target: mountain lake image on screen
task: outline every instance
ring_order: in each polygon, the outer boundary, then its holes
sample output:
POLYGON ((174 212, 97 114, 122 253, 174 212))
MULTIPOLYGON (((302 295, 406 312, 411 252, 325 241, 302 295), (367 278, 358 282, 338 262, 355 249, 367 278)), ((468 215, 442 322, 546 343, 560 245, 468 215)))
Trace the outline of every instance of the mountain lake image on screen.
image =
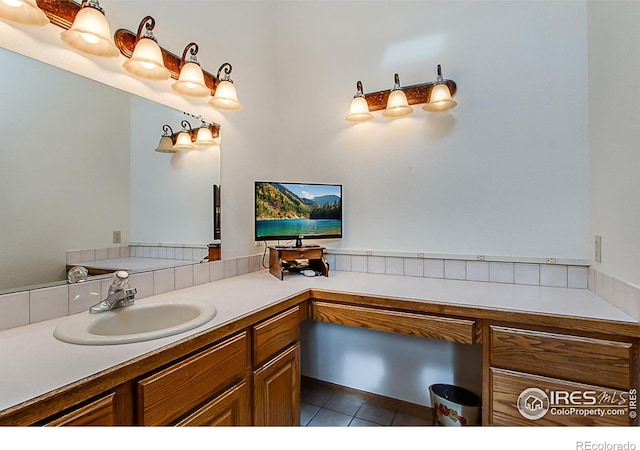
POLYGON ((309 238, 313 239, 334 238, 342 238, 342 186, 334 184, 270 182, 255 182, 255 240, 272 240, 309 238))

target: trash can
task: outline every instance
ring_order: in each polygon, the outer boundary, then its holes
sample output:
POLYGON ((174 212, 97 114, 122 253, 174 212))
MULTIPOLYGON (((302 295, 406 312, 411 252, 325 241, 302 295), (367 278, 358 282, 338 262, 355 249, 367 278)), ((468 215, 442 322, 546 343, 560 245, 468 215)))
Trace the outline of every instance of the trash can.
POLYGON ((443 426, 462 426, 477 425, 481 423, 481 400, 478 396, 467 390, 453 385, 445 384, 434 384, 429 387, 433 412, 433 417, 434 425, 443 426))

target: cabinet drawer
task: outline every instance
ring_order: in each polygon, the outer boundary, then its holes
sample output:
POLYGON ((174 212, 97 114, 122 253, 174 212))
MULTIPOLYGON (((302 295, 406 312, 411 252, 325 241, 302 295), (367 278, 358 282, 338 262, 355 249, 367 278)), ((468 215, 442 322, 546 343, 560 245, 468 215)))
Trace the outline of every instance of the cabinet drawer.
POLYGON ((542 375, 622 389, 634 388, 633 361, 637 348, 631 343, 552 333, 495 326, 490 326, 491 358, 490 365, 494 366, 542 375))
POLYGON ((299 339, 299 328, 300 316, 299 307, 297 306, 258 324, 253 327, 253 348, 254 352, 253 356, 254 366, 260 365, 265 361, 288 346, 299 339))
POLYGON ((511 426, 520 425, 530 426, 534 425, 595 426, 622 426, 633 425, 635 421, 629 418, 628 404, 629 400, 628 392, 534 375, 494 368, 490 368, 490 381, 492 392, 490 410, 490 424, 511 426), (525 417, 518 408, 518 400, 523 393, 520 403, 522 409, 524 409, 523 403, 529 403, 531 410, 524 412, 533 416, 542 415, 538 419, 525 417), (538 389, 542 394, 529 391, 529 394, 522 392, 532 388, 538 389), (552 404, 550 395, 556 396, 552 404), (597 413, 602 408, 602 414, 597 413), (573 394, 573 398, 568 397, 573 394))
POLYGON ((115 394, 111 393, 101 398, 75 410, 45 425, 48 426, 113 426, 115 423, 115 394))
POLYGON ((474 321, 425 315, 396 311, 314 301, 312 314, 314 320, 372 329, 383 331, 443 340, 465 344, 475 344, 474 321))
POLYGON ((243 332, 189 358, 138 382, 137 386, 139 407, 138 416, 140 425, 166 425, 172 423, 221 390, 236 379, 242 376, 249 366, 247 333, 243 332))
POLYGON ((298 259, 321 259, 323 256, 323 249, 321 248, 313 249, 306 248, 298 250, 291 249, 283 250, 279 250, 280 259, 287 261, 298 259))

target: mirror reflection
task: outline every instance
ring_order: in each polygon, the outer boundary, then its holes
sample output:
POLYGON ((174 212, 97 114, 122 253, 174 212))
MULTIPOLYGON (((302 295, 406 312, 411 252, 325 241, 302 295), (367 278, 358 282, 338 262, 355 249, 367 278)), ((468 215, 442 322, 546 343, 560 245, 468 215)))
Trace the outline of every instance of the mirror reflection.
POLYGON ((0 48, 0 64, 6 69, 0 88, 0 124, 3 140, 0 156, 0 293, 66 280, 67 251, 84 251, 87 258, 98 253, 101 259, 124 255, 131 244, 154 257, 153 246, 161 249, 161 257, 199 259, 213 238, 213 186, 220 182, 220 146, 205 147, 194 151, 170 153, 155 153, 165 123, 178 132, 182 120, 188 120, 194 128, 200 125, 199 120, 182 112, 0 48), (179 256, 173 249, 186 248, 179 256))

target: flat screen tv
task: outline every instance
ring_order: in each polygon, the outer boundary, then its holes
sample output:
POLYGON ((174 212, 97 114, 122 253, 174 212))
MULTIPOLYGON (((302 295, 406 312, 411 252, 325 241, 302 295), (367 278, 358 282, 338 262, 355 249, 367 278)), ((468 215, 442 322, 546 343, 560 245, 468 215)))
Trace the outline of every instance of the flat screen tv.
POLYGON ((302 247, 302 239, 317 239, 342 238, 342 185, 334 184, 306 183, 272 182, 257 181, 255 185, 255 241, 284 240, 295 240, 296 247, 302 247))

